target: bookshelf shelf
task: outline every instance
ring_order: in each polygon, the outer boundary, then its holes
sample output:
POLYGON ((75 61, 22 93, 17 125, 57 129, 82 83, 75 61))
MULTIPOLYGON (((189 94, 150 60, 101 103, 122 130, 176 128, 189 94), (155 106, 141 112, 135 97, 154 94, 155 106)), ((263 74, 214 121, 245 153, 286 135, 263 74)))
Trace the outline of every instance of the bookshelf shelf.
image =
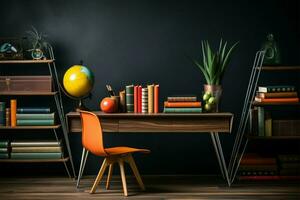
POLYGON ((289 105, 296 105, 294 106, 300 105, 300 102, 294 102, 292 103, 288 102, 282 103, 284 102, 273 102, 271 103, 267 102, 269 103, 261 102, 257 102, 255 101, 251 103, 253 104, 251 105, 256 106, 271 106, 276 105, 280 106, 289 105))
POLYGON ((54 61, 54 59, 48 59, 44 60, 0 60, 0 64, 35 64, 42 63, 40 64, 45 63, 53 63, 54 61))
POLYGON ((18 126, 14 127, 0 126, 0 130, 2 129, 11 130, 18 129, 22 130, 27 129, 57 129, 61 127, 61 125, 54 125, 52 126, 18 126))
POLYGON ((67 162, 69 159, 69 157, 65 157, 67 158, 55 159, 0 159, 0 163, 46 163, 53 162, 51 163, 63 162, 67 162))
POLYGON ((52 96, 57 94, 57 92, 29 92, 25 91, 27 92, 4 92, 0 94, 0 95, 5 96, 52 96))
MULTIPOLYGON (((300 71, 300 66, 262 66, 261 69, 263 71, 300 71)), ((255 68, 258 69, 260 68, 255 68)))
POLYGON ((300 135, 298 136, 268 136, 270 137, 264 136, 266 137, 262 136, 247 136, 248 139, 257 140, 278 140, 287 139, 285 140, 294 139, 300 139, 300 135))

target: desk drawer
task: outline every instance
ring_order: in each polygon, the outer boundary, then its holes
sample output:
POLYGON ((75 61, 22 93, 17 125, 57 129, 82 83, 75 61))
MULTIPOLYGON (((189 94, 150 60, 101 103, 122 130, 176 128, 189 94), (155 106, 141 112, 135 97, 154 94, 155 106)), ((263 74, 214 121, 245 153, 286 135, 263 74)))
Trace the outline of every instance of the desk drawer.
MULTIPOLYGON (((106 132, 118 132, 118 124, 117 120, 105 119, 101 119, 101 123, 103 131, 106 132)), ((69 122, 69 131, 72 132, 81 132, 81 121, 80 117, 73 118, 71 119, 70 117, 69 122)))

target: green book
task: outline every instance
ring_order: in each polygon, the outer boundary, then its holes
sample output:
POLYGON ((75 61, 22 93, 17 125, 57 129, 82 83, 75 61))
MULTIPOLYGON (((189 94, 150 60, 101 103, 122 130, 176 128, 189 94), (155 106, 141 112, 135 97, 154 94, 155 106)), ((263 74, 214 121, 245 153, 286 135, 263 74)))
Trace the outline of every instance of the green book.
POLYGON ((7 153, 0 153, 0 159, 8 159, 9 158, 9 154, 7 153))
POLYGON ((54 125, 54 119, 20 119, 22 120, 17 120, 17 126, 45 126, 50 125, 48 126, 54 125))
POLYGON ((7 140, 0 140, 0 148, 7 148, 9 144, 9 141, 7 140))
POLYGON ((16 114, 17 120, 28 120, 26 119, 33 120, 43 120, 41 119, 48 120, 53 120, 54 118, 54 113, 37 114, 28 114, 18 113, 16 114))
POLYGON ((45 153, 58 152, 56 153, 62 152, 62 147, 58 146, 31 146, 27 147, 12 147, 11 152, 14 153, 45 153))
POLYGON ((287 85, 279 85, 275 86, 259 86, 258 88, 258 92, 266 93, 268 92, 272 93, 270 92, 291 92, 295 91, 295 86, 287 85))
POLYGON ((0 148, 0 154, 3 153, 8 153, 8 148, 0 148))
POLYGON ((258 136, 265 136, 265 114, 264 107, 258 107, 258 136))
POLYGON ((133 113, 134 111, 134 85, 129 85, 125 87, 127 88, 125 90, 126 96, 126 109, 128 113, 133 113))
POLYGON ((6 115, 5 117, 6 113, 6 109, 5 111, 6 105, 5 107, 5 102, 0 102, 0 126, 5 126, 6 124, 6 119, 5 121, 6 117, 6 115))
POLYGON ((61 152, 59 153, 52 152, 50 153, 11 153, 11 159, 58 159, 62 158, 62 154, 61 152))
POLYGON ((200 113, 202 112, 202 108, 169 108, 165 107, 164 109, 164 113, 200 113))
POLYGON ((61 146, 61 141, 55 141, 51 140, 47 141, 48 140, 38 141, 30 141, 20 140, 18 141, 12 141, 11 144, 12 149, 14 147, 54 147, 61 146))

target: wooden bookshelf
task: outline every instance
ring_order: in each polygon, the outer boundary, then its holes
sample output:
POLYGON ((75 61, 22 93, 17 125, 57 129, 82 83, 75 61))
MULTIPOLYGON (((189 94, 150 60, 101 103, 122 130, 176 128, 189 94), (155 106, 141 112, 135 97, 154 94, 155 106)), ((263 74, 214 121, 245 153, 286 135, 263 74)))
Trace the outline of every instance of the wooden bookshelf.
MULTIPOLYGON (((48 126, 18 126, 14 127, 6 126, 0 126, 0 130, 11 130, 18 129, 22 130, 27 129, 57 129, 61 127, 61 126, 59 123, 58 125, 48 126)), ((1 131, 0 133, 1 135, 1 131)))
POLYGON ((294 103, 286 102, 266 102, 268 103, 264 102, 259 102, 255 101, 251 104, 254 106, 271 106, 276 105, 280 106, 289 105, 293 105, 297 106, 300 105, 300 102, 292 102, 294 103))
POLYGON ((5 96, 52 96, 57 94, 57 92, 33 92, 26 91, 22 92, 1 92, 0 95, 5 96))
POLYGON ((67 158, 55 159, 0 159, 0 163, 46 163, 53 162, 51 163, 63 162, 67 162, 69 159, 69 157, 65 157, 67 158))
POLYGON ((29 64, 44 63, 52 63, 55 61, 52 59, 48 59, 44 60, 0 60, 0 64, 29 64))
MULTIPOLYGON (((262 66, 261 70, 266 71, 300 71, 300 66, 262 66)), ((257 69, 259 69, 258 67, 257 69)))

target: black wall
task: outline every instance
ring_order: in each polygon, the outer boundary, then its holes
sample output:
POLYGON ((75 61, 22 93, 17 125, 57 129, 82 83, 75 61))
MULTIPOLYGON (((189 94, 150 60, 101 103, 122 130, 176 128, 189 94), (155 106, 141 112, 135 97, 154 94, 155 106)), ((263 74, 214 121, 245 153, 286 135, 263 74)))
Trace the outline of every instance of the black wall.
MULTIPOLYGON (((234 125, 237 126, 255 53, 260 47, 267 33, 273 33, 278 41, 282 51, 283 63, 288 64, 299 64, 299 31, 299 1, 228 1, 159 1, 141 0, 63 1, 59 0, 45 1, 18 1, 12 0, 0 2, 0 37, 21 36, 33 25, 40 31, 47 33, 49 40, 53 46, 58 68, 59 75, 61 80, 66 69, 82 60, 91 68, 95 75, 95 84, 92 98, 84 101, 91 110, 99 110, 99 101, 107 95, 105 84, 111 84, 117 92, 127 84, 136 83, 144 84, 151 83, 159 83, 161 88, 161 104, 168 95, 177 94, 197 94, 200 98, 202 91, 204 80, 199 70, 187 59, 186 55, 196 58, 200 58, 201 52, 201 40, 207 39, 216 47, 221 37, 232 44, 236 41, 240 42, 223 80, 223 93, 221 110, 235 113, 234 125)), ((166 174, 182 173, 186 174, 219 173, 218 166, 209 135, 205 134, 127 134, 113 135, 105 135, 106 146, 121 145, 128 145, 152 149, 152 154, 145 156, 138 156, 137 162, 142 173, 155 174, 168 173, 166 174)), ((81 154, 80 134, 72 134, 70 137, 76 166, 78 166, 81 154)), ((13 70, 4 66, 0 66, 1 74, 9 71, 13 74, 26 72, 39 73, 38 70, 29 67, 13 70)), ((87 164, 88 173, 95 174, 99 167, 99 159, 91 156, 87 164)), ((233 134, 221 137, 225 149, 225 153, 228 158, 234 138, 233 134)), ((64 98, 65 112, 72 110, 75 104, 72 100, 64 98)))

